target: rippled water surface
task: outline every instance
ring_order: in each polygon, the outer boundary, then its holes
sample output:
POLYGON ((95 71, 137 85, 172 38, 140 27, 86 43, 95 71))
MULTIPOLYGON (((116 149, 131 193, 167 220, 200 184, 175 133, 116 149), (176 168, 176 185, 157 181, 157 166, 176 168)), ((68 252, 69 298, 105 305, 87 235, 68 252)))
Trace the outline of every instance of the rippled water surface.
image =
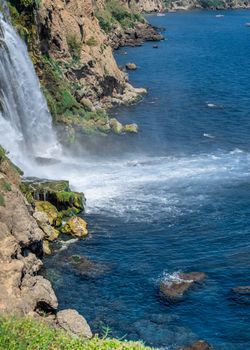
POLYGON ((91 234, 88 239, 69 244, 46 261, 46 273, 53 282, 62 308, 74 307, 86 317, 94 331, 101 332, 107 325, 112 331, 112 335, 129 339, 143 339, 147 344, 166 349, 174 349, 200 338, 208 340, 218 350, 245 350, 250 348, 250 305, 236 303, 231 297, 230 291, 232 287, 249 284, 250 258, 249 232, 250 228, 250 66, 250 29, 244 25, 250 21, 250 11, 226 11, 223 18, 215 18, 216 13, 208 11, 198 12, 168 14, 164 17, 148 16, 149 21, 154 25, 166 27, 166 40, 160 43, 158 49, 152 49, 152 42, 137 48, 123 48, 115 53, 120 66, 132 61, 137 64, 139 70, 129 73, 133 85, 148 87, 149 93, 140 104, 111 111, 123 122, 137 122, 141 130, 138 136, 118 137, 111 140, 103 139, 97 155, 75 161, 68 165, 67 175, 75 189, 84 191, 87 198, 87 216, 91 234), (159 282, 163 275, 180 271, 203 271, 208 275, 205 285, 190 292, 183 301, 176 304, 168 304, 159 297, 159 282), (85 256, 96 263, 97 274, 86 275, 69 262, 68 257, 75 254, 85 256))

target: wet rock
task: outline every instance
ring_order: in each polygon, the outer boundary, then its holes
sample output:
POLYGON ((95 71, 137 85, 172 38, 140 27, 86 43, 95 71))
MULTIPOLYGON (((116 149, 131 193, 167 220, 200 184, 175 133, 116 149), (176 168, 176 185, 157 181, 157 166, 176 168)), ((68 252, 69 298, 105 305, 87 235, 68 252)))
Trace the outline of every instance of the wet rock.
POLYGON ((181 273, 177 274, 172 278, 165 280, 160 283, 160 294, 165 298, 171 301, 176 301, 182 298, 184 294, 192 288, 195 284, 203 282, 205 280, 206 276, 204 273, 200 272, 192 272, 190 273, 181 273))
POLYGON ((107 266, 103 265, 103 264, 92 261, 88 258, 84 256, 81 256, 75 255, 68 258, 68 262, 79 272, 81 276, 83 276, 87 278, 96 278, 106 273, 108 270, 107 266))
POLYGON ((240 286, 232 289, 232 299, 237 302, 240 303, 250 305, 250 286, 240 286))
POLYGON ((90 338, 92 337, 92 333, 90 328, 87 322, 84 317, 79 314, 76 310, 68 309, 67 310, 63 310, 58 312, 57 315, 57 322, 59 327, 72 334, 75 335, 82 337, 90 338))
POLYGON ((125 133, 138 133, 138 131, 139 129, 137 124, 133 123, 134 124, 128 124, 124 125, 124 128, 123 129, 125 133))
POLYGON ((42 202, 48 202, 52 204, 63 215, 68 215, 68 216, 77 214, 84 210, 85 200, 83 193, 74 192, 70 190, 69 182, 64 180, 57 181, 51 180, 46 180, 34 178, 25 178, 21 185, 21 189, 24 194, 29 201, 34 205, 34 200, 42 202))
POLYGON ((70 218, 62 229, 61 231, 64 233, 74 235, 72 236, 80 237, 84 237, 88 235, 87 224, 87 222, 81 218, 79 217, 72 217, 74 218, 70 218))
POLYGON ((129 70, 136 70, 137 68, 136 64, 134 63, 127 63, 126 65, 126 69, 129 70))
POLYGON ((192 345, 178 349, 181 350, 212 350, 213 348, 210 344, 205 341, 201 340, 194 342, 192 345))

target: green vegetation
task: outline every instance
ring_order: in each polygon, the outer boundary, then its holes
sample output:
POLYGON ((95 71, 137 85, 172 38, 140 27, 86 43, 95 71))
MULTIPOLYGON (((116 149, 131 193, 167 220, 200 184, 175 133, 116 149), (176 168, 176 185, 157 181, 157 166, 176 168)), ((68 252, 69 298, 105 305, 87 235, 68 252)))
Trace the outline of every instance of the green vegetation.
POLYGON ((1 161, 5 158, 6 154, 6 153, 3 147, 0 145, 0 161, 1 161))
POLYGON ((71 55, 74 60, 79 61, 80 57, 80 56, 82 45, 81 41, 77 40, 77 38, 73 36, 68 36, 67 38, 67 42, 69 49, 71 55))
POLYGON ((114 339, 110 339, 106 337, 102 338, 94 337, 89 340, 85 340, 70 336, 61 331, 55 330, 43 324, 27 318, 23 319, 13 318, 0 318, 0 349, 3 350, 111 350, 115 349, 120 350, 150 350, 139 342, 132 342, 122 341, 114 339))
POLYGON ((8 182, 4 181, 2 184, 2 189, 7 192, 10 192, 12 189, 11 184, 8 182))
POLYGON ((124 6, 117 0, 109 0, 106 2, 106 6, 104 10, 101 10, 96 13, 96 16, 102 29, 106 32, 110 32, 113 28, 115 24, 119 23, 123 28, 130 28, 134 27, 135 23, 141 22, 145 22, 145 20, 142 15, 139 14, 134 11, 131 11, 124 6))
POLYGON ((96 46, 98 43, 96 39, 92 36, 86 41, 86 44, 89 46, 96 46))
POLYGON ((198 0, 198 1, 203 8, 218 8, 223 7, 221 8, 225 7, 225 5, 223 1, 221 0, 198 0))
POLYGON ((0 206, 5 206, 5 199, 3 195, 1 193, 0 195, 0 206))

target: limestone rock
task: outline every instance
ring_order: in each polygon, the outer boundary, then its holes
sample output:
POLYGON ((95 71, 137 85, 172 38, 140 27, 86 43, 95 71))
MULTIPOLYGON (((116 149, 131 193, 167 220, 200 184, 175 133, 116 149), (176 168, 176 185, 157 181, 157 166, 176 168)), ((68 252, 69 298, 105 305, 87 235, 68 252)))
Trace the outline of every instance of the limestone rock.
MULTIPOLYGON (((52 225, 57 227, 60 226, 62 221, 58 211, 56 207, 47 201, 35 201, 35 210, 38 212, 42 212, 46 214, 48 219, 48 224, 52 225)), ((45 218, 44 216, 43 221, 45 218)))
POLYGON ((58 312, 57 315, 57 320, 59 327, 72 334, 82 337, 90 338, 92 337, 92 333, 90 328, 87 322, 84 317, 79 314, 76 310, 68 309, 67 310, 63 310, 58 312))
POLYGON ((70 218, 62 229, 62 232, 65 233, 70 234, 77 237, 84 237, 88 235, 87 225, 86 221, 79 217, 72 217, 74 218, 70 218))

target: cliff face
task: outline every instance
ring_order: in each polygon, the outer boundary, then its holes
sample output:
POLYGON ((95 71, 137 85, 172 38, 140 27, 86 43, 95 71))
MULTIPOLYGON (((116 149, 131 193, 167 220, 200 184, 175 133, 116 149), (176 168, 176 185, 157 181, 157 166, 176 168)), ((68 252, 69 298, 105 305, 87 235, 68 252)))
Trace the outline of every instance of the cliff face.
POLYGON ((104 8, 104 3, 100 1, 93 5, 92 1, 71 0, 66 2, 62 0, 44 0, 41 4, 38 15, 39 29, 39 34, 41 42, 41 49, 43 54, 48 54, 54 59, 62 64, 65 77, 70 81, 78 85, 78 90, 76 93, 76 97, 79 103, 87 101, 82 99, 89 99, 94 107, 107 106, 111 106, 112 99, 129 102, 133 102, 138 96, 139 91, 131 87, 128 83, 126 75, 119 69, 113 56, 112 49, 107 35, 100 27, 99 22, 95 16, 96 11, 104 8))
POLYGON ((21 181, 20 172, 15 166, 7 157, 4 151, 0 145, 0 253, 0 261, 1 265, 0 278, 0 315, 31 316, 39 320, 41 319, 56 328, 61 328, 71 333, 87 337, 91 337, 92 333, 85 319, 74 310, 64 310, 57 312, 58 302, 50 282, 39 274, 42 264, 41 258, 43 254, 43 240, 45 237, 45 232, 39 228, 33 207, 29 204, 20 190, 21 181))

